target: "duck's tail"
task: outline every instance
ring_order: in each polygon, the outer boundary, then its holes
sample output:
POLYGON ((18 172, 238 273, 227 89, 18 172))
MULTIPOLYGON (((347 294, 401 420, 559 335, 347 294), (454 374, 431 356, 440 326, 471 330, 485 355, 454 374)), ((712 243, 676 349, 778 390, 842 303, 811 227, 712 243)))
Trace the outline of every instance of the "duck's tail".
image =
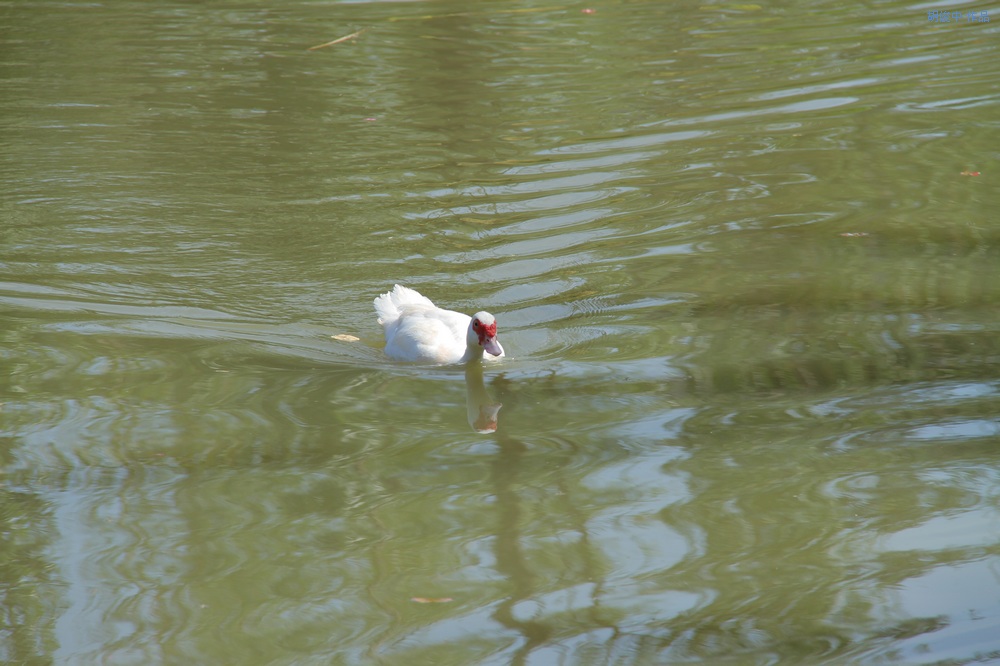
POLYGON ((435 307, 432 302, 415 290, 396 284, 392 291, 383 294, 374 299, 373 304, 380 324, 384 326, 398 319, 404 306, 419 304, 424 306, 435 307))

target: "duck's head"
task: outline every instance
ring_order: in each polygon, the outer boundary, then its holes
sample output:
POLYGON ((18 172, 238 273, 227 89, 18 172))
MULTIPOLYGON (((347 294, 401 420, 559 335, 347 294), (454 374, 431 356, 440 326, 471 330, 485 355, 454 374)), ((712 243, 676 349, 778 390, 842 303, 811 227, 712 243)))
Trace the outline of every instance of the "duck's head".
POLYGON ((482 310, 473 316, 467 334, 467 342, 470 348, 479 348, 494 356, 501 356, 505 353, 497 338, 497 324, 493 315, 482 310))

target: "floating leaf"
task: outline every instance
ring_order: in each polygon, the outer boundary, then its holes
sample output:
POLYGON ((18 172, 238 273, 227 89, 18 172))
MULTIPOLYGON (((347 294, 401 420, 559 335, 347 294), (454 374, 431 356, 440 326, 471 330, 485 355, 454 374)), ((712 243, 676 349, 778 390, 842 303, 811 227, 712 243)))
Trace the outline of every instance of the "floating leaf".
POLYGON ((442 598, 432 598, 418 597, 414 597, 410 600, 417 603, 425 604, 438 603, 445 603, 453 601, 453 599, 448 597, 442 598))
POLYGON ((869 233, 865 232, 845 232, 838 234, 842 237, 848 237, 852 238, 857 237, 866 237, 870 235, 869 233))
POLYGON ((966 171, 961 171, 960 175, 965 176, 979 176, 981 172, 977 171, 966 171))
POLYGON ((345 334, 339 334, 331 336, 332 339, 344 341, 349 342, 355 342, 361 339, 353 335, 345 334))

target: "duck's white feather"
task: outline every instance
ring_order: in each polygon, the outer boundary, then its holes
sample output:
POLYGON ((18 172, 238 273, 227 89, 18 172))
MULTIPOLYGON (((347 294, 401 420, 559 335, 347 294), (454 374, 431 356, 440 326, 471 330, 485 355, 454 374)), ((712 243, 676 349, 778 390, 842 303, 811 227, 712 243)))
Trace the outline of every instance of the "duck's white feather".
POLYGON ((378 318, 379 324, 385 326, 395 321, 401 317, 404 308, 412 306, 424 306, 430 308, 435 308, 434 303, 415 290, 396 284, 393 290, 374 299, 374 305, 378 318))

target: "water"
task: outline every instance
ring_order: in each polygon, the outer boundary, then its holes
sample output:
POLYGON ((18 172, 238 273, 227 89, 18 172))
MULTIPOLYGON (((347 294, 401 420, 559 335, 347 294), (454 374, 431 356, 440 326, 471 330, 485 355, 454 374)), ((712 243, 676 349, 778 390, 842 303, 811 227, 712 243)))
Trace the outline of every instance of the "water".
POLYGON ((0 659, 8 663, 513 664, 1000 662, 1000 489, 998 207, 995 173, 1000 70, 995 23, 968 22, 974 4, 949 5, 959 21, 928 22, 928 5, 660 3, 560 6, 438 2, 349 4, 10 3, 1 7, 0 192, 0 522, 0 659), (386 360, 370 300, 400 281, 449 308, 496 313, 509 359, 478 369, 411 367, 386 360), (364 29, 358 37, 321 50, 307 48, 364 29))

